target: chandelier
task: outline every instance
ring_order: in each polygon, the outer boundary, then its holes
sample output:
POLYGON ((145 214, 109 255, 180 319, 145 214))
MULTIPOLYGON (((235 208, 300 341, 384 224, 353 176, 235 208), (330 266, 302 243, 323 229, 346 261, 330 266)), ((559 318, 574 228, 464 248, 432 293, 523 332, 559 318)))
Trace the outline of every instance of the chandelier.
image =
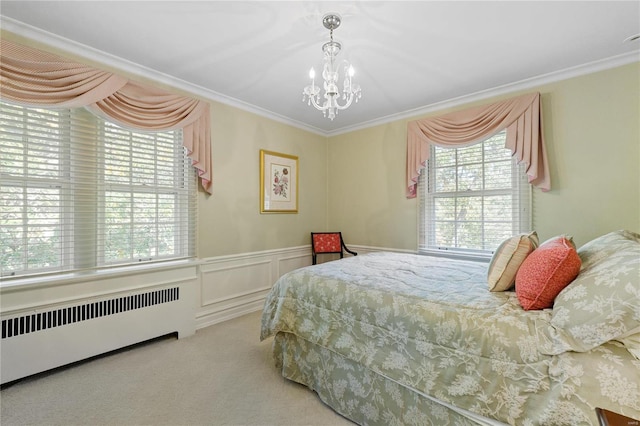
POLYGON ((354 73, 354 69, 346 60, 338 61, 336 57, 339 53, 341 49, 341 44, 333 39, 333 30, 339 27, 341 23, 341 17, 337 14, 331 13, 324 16, 322 21, 325 28, 330 29, 330 41, 321 46, 324 53, 324 62, 322 75, 324 82, 323 84, 324 92, 322 104, 320 102, 320 87, 315 85, 315 71, 312 67, 309 73, 311 81, 311 85, 305 87, 303 91, 303 102, 306 101, 308 105, 312 105, 317 109, 323 112, 324 116, 332 120, 334 119, 339 110, 343 110, 349 107, 355 98, 356 104, 361 97, 361 90, 359 85, 353 84, 352 80, 354 73), (340 67, 344 67, 342 73, 344 78, 342 94, 339 88, 339 71, 340 67), (338 103, 340 97, 344 102, 343 106, 338 103))

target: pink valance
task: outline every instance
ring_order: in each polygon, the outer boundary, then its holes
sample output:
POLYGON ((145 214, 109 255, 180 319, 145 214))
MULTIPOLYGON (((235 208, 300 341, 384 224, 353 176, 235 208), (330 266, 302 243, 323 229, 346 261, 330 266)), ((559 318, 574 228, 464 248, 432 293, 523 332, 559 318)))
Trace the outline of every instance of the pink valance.
POLYGON ((534 93, 491 104, 429 118, 409 122, 407 130, 407 198, 416 198, 416 187, 421 170, 425 167, 430 154, 430 144, 446 147, 463 147, 482 141, 506 128, 506 139, 505 148, 510 149, 519 163, 524 163, 529 182, 545 191, 550 190, 550 179, 543 134, 540 93, 534 93))
POLYGON ((0 98, 28 105, 46 105, 63 108, 86 107, 92 111, 121 125, 147 131, 183 129, 183 144, 193 165, 197 169, 204 189, 211 194, 211 155, 210 112, 208 103, 135 83, 115 74, 63 59, 55 55, 0 39, 0 98))

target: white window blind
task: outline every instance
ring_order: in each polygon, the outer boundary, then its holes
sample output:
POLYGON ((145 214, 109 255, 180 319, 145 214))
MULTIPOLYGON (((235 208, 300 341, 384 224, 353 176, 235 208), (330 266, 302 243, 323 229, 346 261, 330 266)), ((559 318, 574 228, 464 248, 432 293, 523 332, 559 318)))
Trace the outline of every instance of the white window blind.
POLYGON ((84 109, 52 110, 19 106, 2 102, 0 108, 0 267, 3 278, 53 272, 67 272, 192 257, 195 251, 196 175, 182 147, 180 131, 151 133, 129 131, 95 117, 84 109))
POLYGON ((529 231, 531 227, 530 186, 522 169, 511 156, 511 152, 505 148, 505 132, 501 132, 482 142, 462 148, 443 148, 432 145, 427 167, 420 176, 418 190, 420 195, 419 210, 419 253, 446 253, 450 255, 488 257, 504 239, 519 233, 529 231))

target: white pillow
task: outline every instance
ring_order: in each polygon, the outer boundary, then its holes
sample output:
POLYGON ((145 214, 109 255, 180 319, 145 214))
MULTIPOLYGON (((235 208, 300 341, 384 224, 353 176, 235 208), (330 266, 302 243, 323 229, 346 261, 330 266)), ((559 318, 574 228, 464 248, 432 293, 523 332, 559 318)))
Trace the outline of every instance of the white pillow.
POLYGON ((522 234, 511 237, 502 242, 494 254, 489 266, 487 278, 490 291, 495 292, 506 291, 513 287, 516 275, 518 270, 526 258, 538 245, 539 240, 536 231, 526 234, 522 234))

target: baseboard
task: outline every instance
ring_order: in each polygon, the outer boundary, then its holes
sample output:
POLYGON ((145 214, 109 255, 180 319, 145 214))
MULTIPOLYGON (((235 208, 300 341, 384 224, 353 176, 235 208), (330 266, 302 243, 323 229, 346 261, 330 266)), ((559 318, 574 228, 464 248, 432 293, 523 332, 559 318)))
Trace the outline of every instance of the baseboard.
POLYGON ((196 328, 197 330, 236 318, 262 310, 264 305, 265 296, 263 296, 258 299, 250 302, 247 302, 226 308, 209 311, 199 314, 196 318, 196 328))

